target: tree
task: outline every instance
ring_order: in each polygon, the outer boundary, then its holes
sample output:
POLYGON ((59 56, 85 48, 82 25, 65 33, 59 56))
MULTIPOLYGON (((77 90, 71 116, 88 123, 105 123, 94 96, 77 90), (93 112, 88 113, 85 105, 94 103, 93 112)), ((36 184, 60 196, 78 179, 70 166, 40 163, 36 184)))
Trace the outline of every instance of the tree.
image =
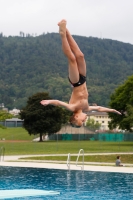
MULTIPOLYGON (((13 115, 4 110, 0 110, 0 121, 6 121, 4 120, 9 119, 13 117, 13 115)), ((4 126, 2 125, 0 125, 0 128, 4 128, 4 126)))
POLYGON ((101 124, 97 122, 96 123, 94 119, 88 119, 86 125, 89 129, 91 129, 95 130, 100 128, 101 124))
POLYGON ((125 129, 129 131, 132 131, 133 125, 133 75, 129 77, 128 78, 123 85, 120 85, 111 96, 110 104, 110 108, 111 107, 118 110, 123 114, 121 115, 117 115, 113 113, 109 113, 110 118, 112 119, 110 123, 109 124, 110 129, 116 128, 118 126, 122 129, 124 130, 125 129))
POLYGON ((6 121, 4 120, 9 119, 13 117, 13 115, 4 110, 0 110, 0 121, 6 121))
POLYGON ((62 124, 65 124, 68 120, 69 116, 69 112, 64 109, 60 107, 56 107, 51 105, 46 106, 42 106, 40 103, 41 100, 51 99, 48 94, 49 93, 45 93, 41 92, 42 93, 37 93, 32 96, 28 99, 26 107, 22 109, 22 110, 20 113, 20 118, 23 119, 24 119, 23 127, 27 130, 30 135, 33 134, 40 134, 40 141, 42 141, 42 138, 43 134, 49 134, 47 135, 53 134, 57 132, 61 129, 62 124))

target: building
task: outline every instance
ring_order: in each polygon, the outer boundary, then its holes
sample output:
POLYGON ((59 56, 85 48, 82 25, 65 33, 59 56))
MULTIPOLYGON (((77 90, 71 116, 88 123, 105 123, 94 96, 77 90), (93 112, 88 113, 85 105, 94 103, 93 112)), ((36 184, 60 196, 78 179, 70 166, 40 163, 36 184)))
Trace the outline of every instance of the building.
POLYGON ((7 119, 4 121, 0 121, 0 124, 6 127, 22 127, 23 125, 23 121, 25 121, 17 118, 13 118, 11 119, 7 119))
POLYGON ((13 116, 19 115, 20 111, 19 109, 14 108, 14 109, 9 111, 10 114, 15 115, 13 116))
POLYGON ((70 124, 66 124, 68 125, 64 125, 60 130, 58 133, 59 134, 80 134, 78 133, 83 134, 90 134, 94 132, 94 131, 89 130, 86 126, 82 126, 79 128, 72 127, 70 124))
POLYGON ((109 123, 111 120, 108 115, 109 114, 105 112, 101 112, 91 111, 93 112, 88 112, 87 115, 88 115, 88 119, 94 119, 94 121, 100 123, 101 125, 100 130, 109 130, 109 126, 108 128, 109 123))

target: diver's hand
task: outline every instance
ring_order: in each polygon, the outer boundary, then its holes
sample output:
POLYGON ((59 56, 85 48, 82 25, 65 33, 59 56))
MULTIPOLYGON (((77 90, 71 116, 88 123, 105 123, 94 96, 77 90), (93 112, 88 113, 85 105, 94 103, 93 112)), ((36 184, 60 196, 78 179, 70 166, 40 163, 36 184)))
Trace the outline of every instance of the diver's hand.
POLYGON ((113 108, 113 112, 117 114, 122 115, 120 112, 114 109, 113 108))
POLYGON ((40 103, 45 106, 49 105, 50 104, 50 100, 42 100, 40 103))

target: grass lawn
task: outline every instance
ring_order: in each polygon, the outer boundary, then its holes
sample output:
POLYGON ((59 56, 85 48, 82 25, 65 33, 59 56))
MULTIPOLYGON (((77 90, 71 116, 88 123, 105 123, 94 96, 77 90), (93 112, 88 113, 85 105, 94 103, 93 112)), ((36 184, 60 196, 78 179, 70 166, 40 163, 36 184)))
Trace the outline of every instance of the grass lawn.
POLYGON ((19 127, 17 128, 8 128, 4 129, 0 128, 0 137, 1 141, 4 137, 5 140, 26 140, 30 141, 34 139, 36 137, 33 135, 30 136, 26 130, 23 128, 19 127))
MULTIPOLYGON (((72 153, 70 154, 76 153, 76 155, 79 151, 79 149, 84 149, 84 153, 89 153, 120 152, 133 152, 133 142, 115 142, 93 141, 55 141, 39 142, 35 142, 31 141, 36 137, 34 135, 30 136, 25 129, 21 128, 9 128, 5 129, 0 129, 0 138, 5 138, 5 140, 0 140, 0 148, 3 146, 5 149, 5 155, 23 155, 52 154, 65 154, 72 153)), ((114 162, 116 158, 116 155, 110 155, 108 156, 85 156, 85 161, 110 162, 114 162)), ((133 159, 132 155, 122 155, 122 162, 126 162, 123 159, 127 158, 127 162, 132 163, 131 160, 133 160, 133 159)), ((62 158, 58 156, 58 160, 62 159, 66 160, 66 156, 62 158)), ((57 157, 53 157, 52 159, 57 159, 57 157)), ((52 157, 47 157, 47 159, 51 159, 51 158, 52 157)), ((75 158, 73 157, 72 159, 76 160, 76 156, 75 158)))
MULTIPOLYGON (((114 163, 115 165, 115 162, 117 154, 113 155, 85 155, 84 157, 84 161, 87 162, 101 162, 114 163)), ((45 160, 49 161, 47 160, 58 161, 65 161, 67 160, 67 156, 39 156, 35 157, 31 157, 25 158, 22 159, 29 160, 37 160, 35 161, 41 160, 41 161, 45 160)), ((133 164, 133 155, 130 154, 126 155, 122 154, 120 155, 121 157, 122 163, 133 164)), ((75 162, 77 158, 77 156, 75 156, 71 155, 71 161, 74 161, 75 162)), ((82 154, 79 158, 79 161, 83 162, 82 161, 82 154)))
POLYGON ((1 141, 0 143, 0 147, 2 147, 2 145, 5 149, 5 155, 17 155, 44 154, 61 154, 76 153, 76 155, 79 151, 79 149, 84 149, 85 154, 86 153, 114 152, 133 152, 133 142, 109 142, 89 141, 54 141, 42 142, 22 141, 17 142, 13 141, 7 142, 9 141, 1 141))

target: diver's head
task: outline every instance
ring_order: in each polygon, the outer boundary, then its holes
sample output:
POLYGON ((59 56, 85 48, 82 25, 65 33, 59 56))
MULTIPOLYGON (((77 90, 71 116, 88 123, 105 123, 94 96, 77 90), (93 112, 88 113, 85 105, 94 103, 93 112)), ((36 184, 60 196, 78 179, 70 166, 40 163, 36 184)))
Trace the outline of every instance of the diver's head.
POLYGON ((79 113, 78 111, 77 113, 73 113, 73 114, 70 118, 70 120, 69 120, 72 127, 80 128, 83 124, 85 121, 87 117, 87 114, 86 114, 82 112, 79 113))

